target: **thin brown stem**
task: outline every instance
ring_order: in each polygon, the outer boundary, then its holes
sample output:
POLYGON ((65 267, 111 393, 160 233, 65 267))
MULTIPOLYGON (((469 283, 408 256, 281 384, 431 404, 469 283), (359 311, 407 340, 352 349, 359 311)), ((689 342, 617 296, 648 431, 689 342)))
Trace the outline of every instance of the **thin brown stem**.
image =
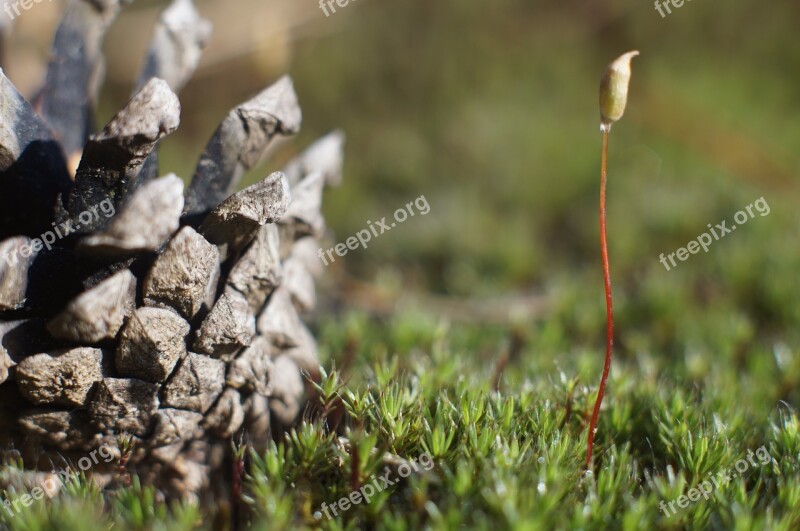
POLYGON ((602 135, 601 173, 600 192, 600 236, 602 260, 604 278, 607 320, 607 327, 606 352, 603 372, 589 428, 586 464, 587 470, 591 470, 594 439, 600 409, 604 395, 611 364, 613 345, 613 312, 611 283, 606 232, 606 190, 607 172, 608 142, 609 130, 603 129, 602 135))

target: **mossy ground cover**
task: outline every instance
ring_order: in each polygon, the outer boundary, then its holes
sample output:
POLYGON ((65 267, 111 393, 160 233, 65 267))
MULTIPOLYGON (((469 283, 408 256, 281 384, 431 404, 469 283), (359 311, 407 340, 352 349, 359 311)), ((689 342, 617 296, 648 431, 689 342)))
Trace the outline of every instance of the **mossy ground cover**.
MULTIPOLYGON (((327 529, 511 528, 518 529, 796 529, 800 522, 800 419, 789 403, 797 398, 798 355, 777 344, 771 349, 757 342, 718 360, 704 359, 700 349, 677 356, 658 356, 644 349, 615 363, 598 434, 594 475, 583 475, 588 417, 594 398, 594 380, 601 361, 595 348, 567 348, 568 340, 551 328, 569 325, 544 319, 530 329, 447 325, 428 316, 397 316, 386 322, 356 313, 321 325, 329 372, 320 385, 317 411, 268 452, 248 456, 242 505, 246 519, 257 529, 291 529, 321 527, 327 529), (385 472, 387 453, 413 462, 425 453, 436 463, 429 472, 420 468, 365 502, 354 505, 330 520, 321 512, 322 503, 332 504, 385 472), (712 476, 720 477, 706 497, 677 503, 677 499, 712 476), (673 500, 674 512, 659 508, 673 500), (727 482, 720 476, 737 474, 727 482)), ((106 529, 110 527, 148 529, 212 528, 227 524, 230 512, 207 506, 164 506, 149 489, 138 487, 135 480, 131 488, 105 493, 78 479, 54 499, 37 502, 13 518, 4 513, 2 523, 16 529, 106 529)))

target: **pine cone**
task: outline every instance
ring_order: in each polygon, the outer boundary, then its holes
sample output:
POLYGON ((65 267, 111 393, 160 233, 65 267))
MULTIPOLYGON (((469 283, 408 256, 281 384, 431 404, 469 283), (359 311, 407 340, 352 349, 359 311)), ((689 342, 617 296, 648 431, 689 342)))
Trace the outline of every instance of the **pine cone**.
POLYGON ((19 449, 29 469, 49 469, 64 459, 76 461, 105 446, 118 454, 114 462, 93 465, 94 477, 114 482, 120 458, 135 472, 170 496, 187 496, 208 488, 210 475, 221 466, 233 438, 260 448, 296 420, 304 408, 308 379, 319 375, 315 340, 299 316, 315 307, 314 279, 322 272, 315 253, 325 226, 320 210, 323 187, 341 181, 343 135, 336 131, 317 142, 283 169, 234 194, 242 174, 260 161, 273 137, 297 133, 302 118, 291 79, 284 77, 252 99, 232 109, 208 142, 185 194, 182 180, 172 174, 158 177, 158 142, 179 126, 180 105, 176 93, 193 72, 212 29, 188 0, 175 0, 158 22, 144 70, 131 101, 98 133, 90 134, 97 72, 101 71, 100 41, 124 0, 73 0, 57 32, 45 86, 31 106, 0 71, 3 116, 0 125, 0 423, 0 444, 19 449))

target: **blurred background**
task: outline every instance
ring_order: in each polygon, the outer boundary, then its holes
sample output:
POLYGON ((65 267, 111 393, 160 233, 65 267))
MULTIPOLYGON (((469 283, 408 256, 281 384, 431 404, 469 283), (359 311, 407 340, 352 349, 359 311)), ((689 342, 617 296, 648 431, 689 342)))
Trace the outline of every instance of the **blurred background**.
MULTIPOLYGON (((251 173, 244 185, 279 167, 319 136, 338 127, 347 132, 345 183, 326 194, 324 209, 334 245, 423 194, 432 208, 427 216, 416 216, 329 267, 322 291, 332 315, 350 309, 376 316, 400 312, 450 321, 518 327, 537 338, 537 348, 553 355, 583 347, 599 350, 605 316, 597 223, 600 141, 597 96, 600 76, 609 62, 623 52, 638 48, 627 113, 611 132, 608 227, 621 357, 682 356, 688 376, 708 373, 714 359, 726 358, 741 368, 764 363, 792 375, 783 385, 800 387, 800 264, 798 190, 800 131, 800 4, 791 1, 687 2, 663 19, 649 1, 417 0, 355 0, 327 18, 314 0, 197 0, 198 10, 214 23, 214 33, 196 75, 180 95, 183 107, 181 128, 163 142, 161 169, 189 178, 203 146, 228 110, 287 72, 293 76, 305 117, 301 135, 275 147, 269 160, 251 173), (688 242, 762 196, 772 209, 668 272, 659 262, 660 253, 671 253, 688 242)), ((124 104, 140 71, 154 21, 168 2, 137 0, 117 19, 106 40, 107 78, 97 117, 99 127, 124 104)), ((6 73, 30 97, 42 81, 52 33, 63 5, 57 1, 39 3, 16 19, 6 73)))

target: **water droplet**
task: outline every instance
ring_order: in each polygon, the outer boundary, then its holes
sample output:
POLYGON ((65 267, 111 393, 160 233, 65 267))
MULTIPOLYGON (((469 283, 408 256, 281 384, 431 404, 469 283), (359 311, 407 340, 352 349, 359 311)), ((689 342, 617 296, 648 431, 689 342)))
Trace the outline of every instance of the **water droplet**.
POLYGON ((502 496, 506 494, 507 490, 504 484, 503 483, 499 483, 497 487, 497 491, 498 495, 502 496))

